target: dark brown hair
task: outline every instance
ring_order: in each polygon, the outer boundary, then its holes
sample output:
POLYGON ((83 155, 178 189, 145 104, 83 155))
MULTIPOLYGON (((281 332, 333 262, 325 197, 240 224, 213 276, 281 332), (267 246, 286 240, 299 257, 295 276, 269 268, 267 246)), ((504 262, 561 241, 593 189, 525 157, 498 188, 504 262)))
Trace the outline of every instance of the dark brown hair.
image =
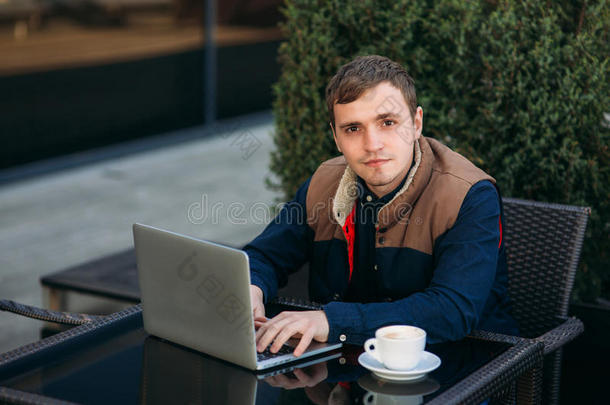
POLYGON ((358 57, 339 68, 337 72, 332 78, 326 88, 326 101, 331 123, 335 126, 334 113, 334 103, 346 104, 357 100, 363 92, 386 80, 400 90, 411 113, 411 118, 414 117, 417 107, 415 83, 404 68, 399 64, 386 57, 375 55, 368 55, 358 57))

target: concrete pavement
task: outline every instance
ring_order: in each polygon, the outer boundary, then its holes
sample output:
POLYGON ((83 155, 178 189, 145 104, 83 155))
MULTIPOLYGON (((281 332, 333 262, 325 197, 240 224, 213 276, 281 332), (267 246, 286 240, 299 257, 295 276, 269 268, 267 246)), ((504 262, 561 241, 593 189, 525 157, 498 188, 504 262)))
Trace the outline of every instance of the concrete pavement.
MULTIPOLYGON (((271 115, 267 113, 263 118, 238 117, 220 128, 215 135, 201 137, 204 128, 193 128, 166 135, 164 146, 141 152, 5 184, 0 186, 0 297, 38 306, 42 305, 41 288, 38 281, 41 276, 133 246, 131 224, 140 222, 194 236, 235 245, 244 244, 258 234, 271 218, 277 194, 264 187, 264 178, 269 175, 269 155, 273 147, 271 135, 273 129, 271 115), (172 145, 171 139, 181 139, 180 143, 172 145)), ((0 353, 37 340, 42 322, 0 311, 0 353)))

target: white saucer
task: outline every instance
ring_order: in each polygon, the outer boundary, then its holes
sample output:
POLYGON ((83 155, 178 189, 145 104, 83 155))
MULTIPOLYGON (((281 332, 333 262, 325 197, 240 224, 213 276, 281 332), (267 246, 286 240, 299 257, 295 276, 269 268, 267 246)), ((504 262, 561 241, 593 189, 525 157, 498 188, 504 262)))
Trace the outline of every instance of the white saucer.
POLYGON ((408 381, 417 380, 423 377, 428 373, 436 369, 440 366, 441 362, 440 358, 434 354, 426 351, 424 351, 421 359, 418 365, 413 369, 405 371, 392 370, 388 369, 381 363, 366 352, 362 353, 358 358, 358 362, 364 367, 373 372, 376 376, 386 380, 395 381, 408 381))

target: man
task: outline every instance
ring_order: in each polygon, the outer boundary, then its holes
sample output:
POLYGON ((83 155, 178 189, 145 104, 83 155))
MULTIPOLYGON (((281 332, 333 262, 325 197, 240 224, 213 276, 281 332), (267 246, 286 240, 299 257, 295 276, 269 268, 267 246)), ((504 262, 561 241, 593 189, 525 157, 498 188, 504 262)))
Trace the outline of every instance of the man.
POLYGON ((274 221, 245 249, 250 258, 252 304, 255 317, 257 349, 276 351, 292 336, 301 337, 293 354, 300 356, 312 340, 361 344, 380 327, 392 324, 408 324, 420 327, 427 331, 429 343, 461 339, 475 328, 515 334, 516 325, 508 313, 506 259, 501 234, 501 201, 493 179, 466 159, 434 139, 423 137, 423 109, 417 105, 414 81, 400 65, 384 57, 374 55, 357 58, 340 68, 326 88, 331 131, 341 156, 324 162, 297 192, 294 200, 284 206, 274 221), (274 297, 278 287, 285 284, 288 275, 306 262, 310 263, 309 291, 311 300, 324 304, 321 311, 284 312, 269 320, 264 317, 264 302, 274 297))

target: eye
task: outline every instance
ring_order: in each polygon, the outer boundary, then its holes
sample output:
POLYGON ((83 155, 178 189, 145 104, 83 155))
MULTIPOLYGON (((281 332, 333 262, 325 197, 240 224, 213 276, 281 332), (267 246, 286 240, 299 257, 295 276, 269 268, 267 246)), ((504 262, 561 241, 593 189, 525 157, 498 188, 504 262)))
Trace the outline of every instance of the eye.
POLYGON ((350 133, 358 131, 358 127, 354 126, 350 126, 352 127, 347 127, 345 130, 346 133, 350 133))
POLYGON ((383 122, 383 126, 391 126, 395 124, 395 122, 396 121, 392 120, 387 119, 389 120, 384 120, 383 122))

